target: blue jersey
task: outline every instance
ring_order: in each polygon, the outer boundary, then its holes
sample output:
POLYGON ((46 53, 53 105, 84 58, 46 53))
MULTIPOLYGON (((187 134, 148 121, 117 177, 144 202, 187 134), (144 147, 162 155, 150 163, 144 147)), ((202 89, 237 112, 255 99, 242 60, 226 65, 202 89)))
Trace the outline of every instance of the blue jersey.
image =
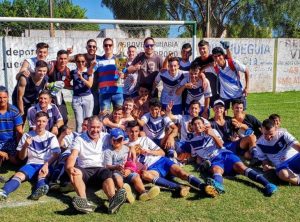
POLYGON ((21 117, 18 109, 14 106, 10 104, 8 106, 8 110, 3 114, 0 113, 0 142, 4 142, 16 140, 15 127, 23 124, 22 117, 21 117))

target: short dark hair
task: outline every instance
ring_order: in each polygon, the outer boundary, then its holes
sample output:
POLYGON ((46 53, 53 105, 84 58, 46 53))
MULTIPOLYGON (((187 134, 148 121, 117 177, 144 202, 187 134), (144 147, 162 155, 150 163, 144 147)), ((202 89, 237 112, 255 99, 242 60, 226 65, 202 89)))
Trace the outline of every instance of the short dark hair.
POLYGON ((150 91, 151 91, 151 85, 146 83, 141 83, 143 84, 140 84, 138 88, 144 88, 150 91))
POLYGON ((267 130, 269 130, 274 127, 275 127, 275 122, 273 120, 269 119, 265 119, 262 123, 262 127, 263 127, 267 130))
POLYGON ((182 50, 185 49, 193 48, 192 47, 190 43, 186 43, 182 45, 182 50))
POLYGON ((162 105, 158 98, 153 98, 151 99, 150 99, 149 103, 149 107, 157 107, 161 108, 162 106, 162 105))
POLYGON ((0 85, 0 92, 4 92, 8 94, 8 89, 4 86, 0 85))
POLYGON ((148 37, 144 39, 144 46, 148 40, 152 40, 155 44, 155 41, 153 37, 148 37))
POLYGON ((48 65, 45 61, 41 60, 40 60, 36 62, 36 68, 40 68, 47 67, 47 71, 48 69, 48 65))
POLYGON ((36 44, 36 48, 37 50, 40 49, 47 48, 48 50, 49 46, 47 43, 41 42, 36 44))
POLYGON ((128 48, 128 49, 132 48, 137 49, 136 46, 132 45, 131 44, 128 48))
POLYGON ((198 47, 209 46, 209 42, 205 40, 200 40, 198 44, 198 47))
POLYGON ((196 61, 193 61, 190 66, 190 70, 201 69, 201 68, 200 64, 196 61))
POLYGON ((232 107, 236 104, 243 104, 244 106, 244 101, 240 99, 234 99, 232 102, 232 107))
POLYGON ((83 119, 83 123, 85 121, 89 121, 90 117, 86 117, 83 119))
POLYGON ((179 57, 170 57, 172 58, 168 59, 168 62, 169 64, 175 61, 179 64, 180 62, 178 58, 179 57))
POLYGON ((195 104, 197 104, 200 108, 201 106, 201 105, 199 101, 197 100, 192 100, 189 105, 189 107, 190 107, 195 104))
POLYGON ((59 50, 57 53, 57 57, 61 56, 59 55, 67 54, 68 56, 68 52, 67 51, 62 49, 63 50, 59 50))
POLYGON ((92 42, 96 43, 97 46, 97 43, 95 39, 89 39, 86 44, 88 45, 91 41, 92 42))
POLYGON ((271 114, 269 117, 269 119, 273 120, 274 122, 275 120, 276 119, 281 119, 280 115, 278 114, 271 114))
POLYGON ((201 122, 204 123, 204 120, 199 116, 197 116, 193 118, 191 122, 192 126, 193 125, 195 121, 199 120, 203 121, 201 122))
POLYGON ((113 44, 113 39, 109 38, 105 38, 103 41, 103 45, 106 41, 111 41, 113 44))
POLYGON ((83 54, 76 54, 75 56, 75 60, 76 62, 79 57, 83 57, 85 60, 86 61, 85 55, 83 54))
POLYGON ((51 99, 51 94, 49 90, 43 90, 39 93, 39 97, 42 95, 48 95, 51 99))
POLYGON ((213 47, 212 54, 214 55, 218 54, 225 55, 225 54, 224 50, 220 47, 215 47, 214 49, 213 47))
POLYGON ((132 128, 140 125, 138 123, 136 120, 131 120, 133 121, 128 121, 127 124, 127 128, 132 128))
POLYGON ((48 113, 47 113, 43 111, 39 111, 41 112, 37 112, 35 116, 36 121, 37 119, 43 117, 47 117, 48 120, 49 118, 49 117, 48 113))
POLYGON ((123 110, 123 106, 117 105, 116 104, 113 108, 113 112, 120 111, 118 110, 123 110))

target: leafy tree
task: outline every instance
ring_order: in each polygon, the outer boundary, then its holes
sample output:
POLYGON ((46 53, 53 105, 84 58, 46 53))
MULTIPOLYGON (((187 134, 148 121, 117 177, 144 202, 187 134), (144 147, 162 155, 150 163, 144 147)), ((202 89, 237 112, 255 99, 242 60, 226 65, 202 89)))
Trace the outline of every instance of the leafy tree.
MULTIPOLYGON (((138 20, 168 20, 168 15, 165 9, 166 5, 165 4, 166 0, 150 0, 152 1, 144 0, 102 0, 102 4, 111 10, 113 14, 115 19, 138 20)), ((158 37, 168 36, 169 26, 159 26, 155 27, 151 26, 147 27, 148 26, 126 25, 120 25, 120 28, 128 33, 131 37, 138 37, 145 34, 145 29, 148 28, 151 30, 151 36, 153 37, 160 36, 158 37)))
MULTIPOLYGON (((15 0, 13 1, 5 0, 0 3, 0 17, 50 17, 48 1, 42 0, 15 0)), ((54 12, 54 18, 79 18, 86 19, 86 9, 83 9, 79 6, 73 5, 71 0, 54 0, 53 10, 54 12)), ((49 29, 49 24, 32 22, 33 23, 11 22, 5 23, 0 23, 0 31, 4 34, 8 34, 15 36, 20 36, 24 33, 25 29, 49 29)), ((57 28, 65 30, 99 30, 98 25, 94 24, 75 24, 61 23, 57 28)))

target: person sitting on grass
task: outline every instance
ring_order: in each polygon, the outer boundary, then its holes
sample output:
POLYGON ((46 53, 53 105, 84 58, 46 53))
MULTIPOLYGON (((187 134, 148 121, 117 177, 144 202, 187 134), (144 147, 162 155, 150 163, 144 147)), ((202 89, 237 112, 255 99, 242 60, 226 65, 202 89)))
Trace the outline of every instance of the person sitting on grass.
POLYGON ((7 198, 9 194, 17 190, 23 181, 37 179, 36 187, 30 197, 30 199, 34 200, 38 200, 43 195, 47 194, 49 187, 46 183, 46 178, 49 174, 49 169, 51 165, 58 157, 60 153, 60 148, 56 136, 45 129, 49 119, 48 114, 42 111, 37 113, 35 122, 36 126, 35 130, 24 134, 21 139, 18 145, 17 149, 19 152, 19 158, 24 161, 27 157, 27 163, 22 167, 18 171, 9 181, 5 183, 4 187, 0 191, 0 199, 3 200, 7 198))
POLYGON ((98 188, 102 188, 104 192, 109 199, 108 213, 115 213, 122 205, 126 200, 126 192, 123 188, 116 190, 110 170, 104 167, 104 150, 109 148, 109 134, 101 132, 102 124, 100 120, 97 116, 89 117, 87 132, 81 134, 80 136, 76 137, 72 145, 71 153, 66 162, 65 168, 70 178, 72 184, 76 192, 77 196, 74 197, 72 203, 76 210, 86 213, 93 212, 97 206, 87 200, 86 188, 92 185, 96 186, 98 188))
POLYGON ((23 121, 18 109, 13 105, 9 104, 8 99, 8 91, 6 87, 0 85, 0 143, 0 167, 4 161, 8 160, 14 164, 18 164, 19 161, 17 157, 17 153, 16 148, 19 141, 23 133, 23 126, 22 128, 23 121))
POLYGON ((192 151, 192 156, 197 158, 197 163, 201 164, 204 160, 205 161, 209 162, 208 170, 213 174, 214 183, 213 185, 217 188, 219 193, 224 193, 225 191, 223 185, 223 175, 231 175, 233 176, 237 174, 245 175, 250 179, 263 185, 265 194, 270 196, 277 191, 277 187, 271 183, 262 175, 244 165, 238 156, 223 147, 223 142, 219 135, 217 131, 211 128, 205 127, 203 119, 200 117, 195 117, 192 121, 193 128, 195 136, 190 143, 192 151))
MULTIPOLYGON (((249 135, 245 135, 244 137, 237 136, 236 132, 235 127, 232 122, 232 118, 228 116, 224 116, 225 112, 225 105, 224 101, 220 100, 215 100, 213 107, 214 113, 214 117, 209 120, 212 128, 218 131, 224 143, 224 147, 229 150, 233 152, 234 154, 243 156, 244 158, 249 159, 253 156, 253 150, 256 151, 256 137, 253 133, 249 135), (252 155, 250 154, 252 151, 252 155)), ((252 158, 250 164, 258 163, 252 158)), ((240 123, 240 128, 242 125, 240 123)))
POLYGON ((189 182, 189 184, 199 189, 201 193, 204 192, 210 196, 214 197, 219 194, 214 187, 203 182, 198 178, 193 175, 188 173, 177 164, 168 158, 164 157, 165 154, 163 150, 148 137, 139 137, 140 131, 140 127, 136 121, 128 122, 127 129, 127 133, 129 137, 129 141, 128 146, 133 148, 130 150, 135 153, 137 160, 137 166, 141 173, 142 179, 146 181, 151 182, 156 185, 160 186, 165 187, 178 193, 181 197, 185 197, 188 195, 190 187, 181 185, 170 180, 166 179, 167 176, 176 177, 189 182))
POLYGON ((150 112, 143 115, 141 119, 138 119, 138 116, 134 115, 134 117, 142 128, 148 138, 154 141, 157 145, 163 148, 166 152, 168 157, 173 158, 175 153, 175 138, 178 133, 178 129, 168 116, 161 116, 161 111, 162 105, 157 98, 152 98, 149 102, 150 112))
POLYGON ((294 185, 300 185, 300 148, 300 144, 295 137, 286 131, 282 131, 276 127, 276 124, 273 120, 267 119, 262 122, 262 131, 263 135, 259 138, 257 142, 258 158, 263 161, 263 170, 267 171, 273 168, 272 165, 275 167, 276 173, 281 180, 288 182, 294 185))
POLYGON ((129 203, 133 203, 135 199, 132 193, 131 188, 129 184, 132 184, 139 195, 139 199, 142 201, 146 201, 154 198, 160 193, 160 189, 156 186, 153 187, 147 192, 142 181, 139 175, 135 171, 134 167, 134 163, 130 154, 130 150, 127 146, 123 145, 124 139, 124 134, 122 130, 117 128, 115 128, 110 131, 112 149, 105 150, 105 154, 104 163, 108 169, 112 170, 113 174, 113 178, 118 190, 123 187, 126 191, 127 195, 127 200, 129 203), (124 185, 123 179, 126 183, 124 185))
POLYGON ((34 130, 36 126, 35 125, 35 114, 42 111, 48 113, 49 119, 48 118, 48 123, 46 127, 46 130, 50 131, 52 133, 57 136, 59 133, 59 128, 63 126, 64 125, 63 118, 58 108, 55 104, 51 103, 52 98, 50 93, 48 90, 44 90, 39 93, 38 102, 38 103, 28 109, 27 118, 29 125, 30 129, 34 130))

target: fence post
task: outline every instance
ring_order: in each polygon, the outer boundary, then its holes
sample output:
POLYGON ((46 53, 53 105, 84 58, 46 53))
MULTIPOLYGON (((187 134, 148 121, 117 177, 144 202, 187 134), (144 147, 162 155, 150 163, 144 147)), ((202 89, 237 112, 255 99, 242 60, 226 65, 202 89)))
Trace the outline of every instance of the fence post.
POLYGON ((277 87, 276 83, 277 73, 277 65, 278 49, 278 38, 275 38, 274 49, 274 53, 273 68, 273 90, 271 91, 276 92, 276 87, 277 87))
POLYGON ((2 45, 3 53, 2 51, 3 55, 1 56, 3 56, 4 76, 4 82, 6 87, 8 88, 8 77, 7 64, 6 49, 6 36, 3 36, 2 41, 2 45))

